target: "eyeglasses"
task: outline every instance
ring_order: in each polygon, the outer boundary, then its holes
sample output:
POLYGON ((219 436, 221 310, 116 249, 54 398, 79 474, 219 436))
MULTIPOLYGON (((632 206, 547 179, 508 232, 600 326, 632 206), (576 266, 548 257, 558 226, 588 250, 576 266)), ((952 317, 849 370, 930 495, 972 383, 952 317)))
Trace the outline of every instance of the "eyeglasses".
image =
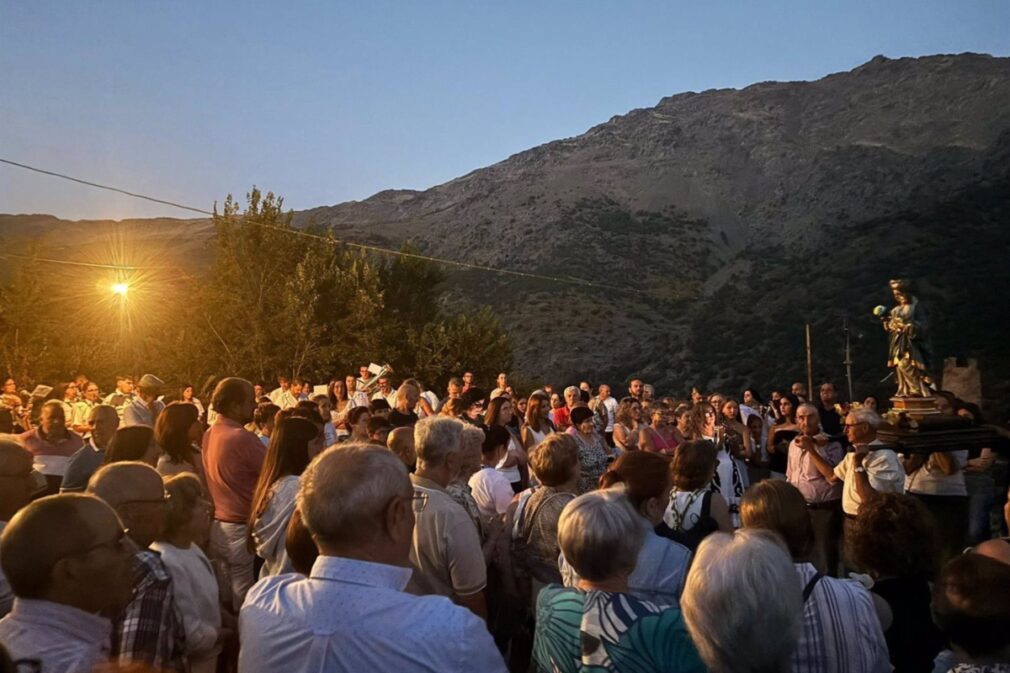
POLYGON ((129 528, 122 528, 113 540, 101 542, 78 552, 75 552, 69 556, 83 555, 104 547, 110 547, 118 551, 130 551, 133 543, 129 537, 129 528))
POLYGON ((845 423, 842 425, 846 428, 855 427, 867 424, 865 421, 864 422, 850 423, 845 423))

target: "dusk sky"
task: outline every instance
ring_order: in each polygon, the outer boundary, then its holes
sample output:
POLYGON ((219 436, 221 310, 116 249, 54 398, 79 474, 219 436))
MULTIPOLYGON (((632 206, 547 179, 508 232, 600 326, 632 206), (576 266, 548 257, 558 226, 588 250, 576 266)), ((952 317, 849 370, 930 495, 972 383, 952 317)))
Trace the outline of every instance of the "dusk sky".
MULTIPOLYGON (((425 189, 547 141, 578 135, 594 125, 679 92, 742 86, 766 80, 808 80, 855 67, 878 54, 895 57, 971 51, 1003 56, 1010 54, 1010 1, 729 2, 435 2, 64 2, 0 0, 0 157, 205 208, 229 194, 243 195, 253 184, 284 196, 288 207, 299 209, 363 198, 387 188, 425 189)), ((0 165, 0 213, 50 213, 68 219, 195 215, 0 165)))

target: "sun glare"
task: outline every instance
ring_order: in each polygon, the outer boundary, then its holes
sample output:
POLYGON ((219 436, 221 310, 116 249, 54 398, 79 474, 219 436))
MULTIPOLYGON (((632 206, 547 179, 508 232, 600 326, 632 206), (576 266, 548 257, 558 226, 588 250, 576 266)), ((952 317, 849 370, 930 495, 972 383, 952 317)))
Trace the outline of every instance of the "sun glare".
POLYGON ((115 283, 111 285, 111 291, 115 294, 125 298, 128 293, 129 284, 125 283, 115 283))

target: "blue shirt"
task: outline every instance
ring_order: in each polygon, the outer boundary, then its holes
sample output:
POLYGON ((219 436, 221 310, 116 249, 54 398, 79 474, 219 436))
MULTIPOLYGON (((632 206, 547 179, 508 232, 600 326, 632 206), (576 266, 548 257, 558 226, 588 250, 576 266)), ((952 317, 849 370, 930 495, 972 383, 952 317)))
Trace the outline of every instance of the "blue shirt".
POLYGON ((64 604, 41 600, 15 599, 11 613, 0 621, 0 640, 13 660, 26 659, 39 661, 41 673, 90 673, 95 665, 108 659, 111 624, 109 620, 64 604))
POLYGON ((289 574, 261 579, 249 592, 240 613, 241 652, 238 669, 244 673, 295 671, 303 673, 359 673, 363 671, 505 673, 505 665, 483 621, 467 610, 440 596, 415 596, 403 593, 413 569, 329 556, 320 556, 313 566, 310 578, 289 574))

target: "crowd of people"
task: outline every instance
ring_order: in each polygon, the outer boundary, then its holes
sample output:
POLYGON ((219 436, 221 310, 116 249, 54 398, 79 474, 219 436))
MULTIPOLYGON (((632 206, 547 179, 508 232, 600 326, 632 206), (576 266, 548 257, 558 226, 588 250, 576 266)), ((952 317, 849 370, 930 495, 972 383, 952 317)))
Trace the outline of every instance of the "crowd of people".
MULTIPOLYGON (((682 398, 659 395, 649 383, 633 377, 620 398, 608 384, 541 388, 519 395, 504 372, 484 388, 471 371, 450 379, 442 396, 412 378, 397 382, 366 368, 319 386, 297 377, 280 377, 276 387, 235 378, 170 387, 158 376, 118 377, 109 395, 85 376, 29 394, 5 379, 0 409, 0 670, 50 673, 100 671, 450 671, 800 673, 1010 673, 1010 506, 1007 502, 1007 430, 995 425, 993 446, 902 455, 877 437, 886 422, 877 398, 843 403, 830 382, 810 394, 802 383, 764 396, 750 388, 736 398, 694 389, 682 398)), ((982 410, 940 390, 936 411, 980 426, 982 410)))

